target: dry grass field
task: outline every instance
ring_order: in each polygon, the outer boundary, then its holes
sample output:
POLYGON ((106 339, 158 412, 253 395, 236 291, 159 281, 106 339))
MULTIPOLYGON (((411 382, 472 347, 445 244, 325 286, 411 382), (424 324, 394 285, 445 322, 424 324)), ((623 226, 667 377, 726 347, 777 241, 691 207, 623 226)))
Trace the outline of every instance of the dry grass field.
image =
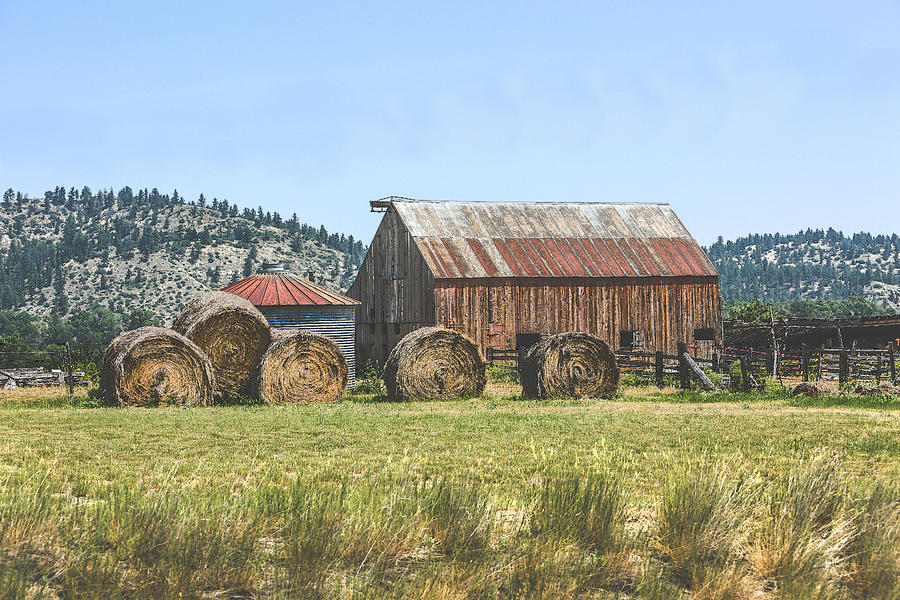
POLYGON ((462 402, 386 403, 360 395, 331 405, 219 407, 199 409, 132 409, 84 408, 93 402, 82 389, 73 399, 55 390, 0 392, 0 598, 898 598, 900 581, 900 405, 892 398, 866 400, 834 396, 799 403, 780 395, 702 394, 627 388, 616 401, 522 401, 514 384, 492 384, 485 396, 462 402))

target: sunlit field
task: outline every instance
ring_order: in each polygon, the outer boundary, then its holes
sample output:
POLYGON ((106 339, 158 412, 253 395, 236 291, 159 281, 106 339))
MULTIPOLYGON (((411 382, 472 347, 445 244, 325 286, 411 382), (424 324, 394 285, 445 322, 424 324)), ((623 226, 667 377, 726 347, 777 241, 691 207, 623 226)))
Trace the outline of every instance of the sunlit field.
POLYGON ((615 401, 519 401, 515 384, 493 384, 481 398, 454 402, 390 403, 356 395, 332 405, 132 409, 94 408, 86 391, 69 398, 57 390, 0 392, 0 598, 896 598, 900 588, 900 406, 895 398, 862 399, 837 396, 798 401, 782 394, 703 394, 626 388, 615 401))

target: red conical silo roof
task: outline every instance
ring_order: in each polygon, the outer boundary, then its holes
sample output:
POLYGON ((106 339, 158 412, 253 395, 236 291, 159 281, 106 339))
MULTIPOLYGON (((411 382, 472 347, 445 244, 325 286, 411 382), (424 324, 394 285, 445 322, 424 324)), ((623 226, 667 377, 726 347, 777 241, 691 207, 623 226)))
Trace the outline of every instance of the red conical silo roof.
POLYGON ((358 301, 320 285, 287 272, 278 271, 258 273, 222 288, 222 291, 231 293, 246 299, 256 306, 337 305, 353 306, 360 304, 358 301))

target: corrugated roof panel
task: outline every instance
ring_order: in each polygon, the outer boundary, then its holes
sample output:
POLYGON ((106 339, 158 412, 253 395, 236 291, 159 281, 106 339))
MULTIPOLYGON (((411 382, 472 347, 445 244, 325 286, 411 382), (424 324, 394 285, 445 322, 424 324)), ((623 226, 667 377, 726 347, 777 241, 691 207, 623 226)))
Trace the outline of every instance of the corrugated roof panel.
POLYGON ((449 278, 458 278, 462 276, 453 261, 444 243, 444 238, 432 240, 431 249, 433 254, 439 262, 441 270, 445 272, 449 278))
POLYGON ((494 239, 493 242, 498 251, 502 256, 512 272, 514 277, 524 277, 528 275, 514 257, 506 242, 506 239, 494 239))
POLYGON ((432 239, 424 238, 416 241, 425 260, 429 265, 436 278, 446 278, 450 276, 439 259, 433 248, 433 243, 440 243, 440 239, 432 239))
POLYGON ((527 242, 525 238, 509 238, 505 240, 507 246, 517 262, 521 267, 524 273, 528 276, 541 268, 540 263, 533 262, 526 249, 527 242))
POLYGON ((529 277, 619 277, 717 275, 714 267, 670 207, 664 204, 592 203, 441 202, 396 200, 391 203, 406 226, 436 278, 529 277))
POLYGON ((442 241, 446 250, 451 260, 455 266, 461 277, 474 277, 476 269, 468 269, 460 251, 456 244, 456 239, 446 238, 442 240, 442 241))
POLYGON ((672 239, 665 238, 661 238, 660 242, 668 249, 674 260, 674 264, 678 266, 680 273, 687 275, 695 274, 687 260, 686 261, 679 249, 672 239))
POLYGON ((673 263, 660 249, 660 248, 656 242, 659 238, 651 238, 646 240, 645 241, 645 247, 651 254, 663 276, 673 276, 675 272, 673 269, 673 263))
POLYGON ((638 276, 650 276, 649 270, 631 244, 632 239, 626 238, 622 238, 619 242, 620 247, 631 262, 638 276))
POLYGON ((527 239, 522 241, 522 245, 535 265, 539 265, 540 272, 554 272, 555 262, 548 257, 543 245, 536 239, 527 239))
POLYGON ((500 273, 495 264, 488 254, 484 247, 478 239, 470 238, 465 240, 473 252, 488 277, 495 277, 500 273))
POLYGON ((605 277, 611 276, 612 272, 606 262, 593 243, 592 239, 580 239, 579 242, 585 254, 590 257, 592 265, 593 272, 605 277))
POLYGON ((541 259, 547 270, 543 272, 548 273, 554 277, 560 277, 565 276, 565 271, 563 267, 553 255, 551 250, 542 238, 533 238, 528 240, 535 252, 541 259))
POLYGON ((222 291, 232 293, 246 299, 256 306, 337 305, 351 306, 358 305, 358 301, 320 285, 301 278, 289 273, 260 273, 251 276, 222 288, 222 291))
POLYGON ((649 276, 658 276, 661 274, 655 262, 647 251, 645 245, 645 241, 636 238, 632 238, 628 240, 628 242, 632 249, 639 257, 649 276))
POLYGON ((557 238, 555 241, 564 257, 577 276, 582 277, 587 277, 589 272, 585 267, 585 265, 579 257, 577 251, 573 248, 571 239, 561 238, 557 238))

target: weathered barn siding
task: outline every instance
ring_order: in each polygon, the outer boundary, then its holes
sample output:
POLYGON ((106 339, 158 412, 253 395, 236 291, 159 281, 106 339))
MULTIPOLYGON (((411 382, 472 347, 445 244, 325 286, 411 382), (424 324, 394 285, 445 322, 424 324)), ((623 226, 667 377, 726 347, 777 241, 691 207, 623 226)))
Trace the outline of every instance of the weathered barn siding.
POLYGON ((597 335, 618 349, 621 331, 640 331, 644 349, 675 353, 678 340, 693 345, 695 328, 712 328, 715 332, 715 340, 697 342, 698 355, 709 357, 715 345, 721 346, 722 333, 717 279, 710 277, 700 281, 695 278, 664 279, 581 279, 438 280, 434 291, 436 323, 460 332, 469 337, 484 350, 489 346, 511 348, 516 347, 516 335, 522 333, 554 333, 570 331, 584 331, 597 335))
POLYGON ((407 333, 424 326, 434 325, 434 279, 414 241, 395 211, 389 210, 385 216, 369 248, 355 281, 347 293, 350 297, 361 301, 356 320, 356 336, 358 348, 357 363, 362 368, 370 358, 383 364, 394 345, 407 333))

